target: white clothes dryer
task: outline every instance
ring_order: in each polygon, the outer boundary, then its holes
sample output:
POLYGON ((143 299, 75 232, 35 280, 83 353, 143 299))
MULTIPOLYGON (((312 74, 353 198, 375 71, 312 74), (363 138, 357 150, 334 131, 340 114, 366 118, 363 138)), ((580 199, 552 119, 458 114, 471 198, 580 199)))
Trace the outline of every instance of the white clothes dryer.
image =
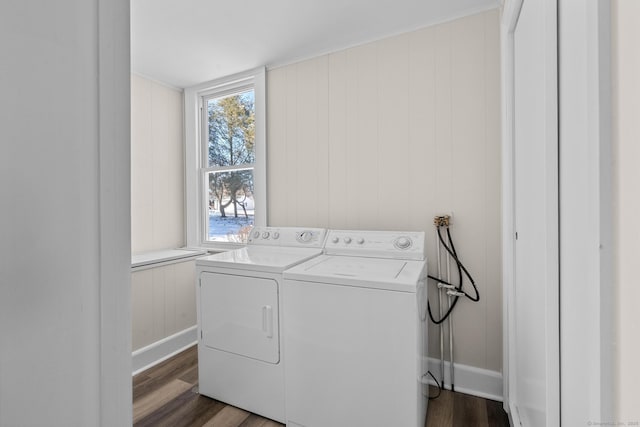
POLYGON ((282 329, 281 320, 281 290, 282 274, 284 270, 321 254, 327 230, 314 228, 295 228, 255 227, 251 233, 246 247, 201 258, 196 261, 198 334, 199 392, 207 396, 281 422, 285 421, 285 409, 282 329))
POLYGON ((425 424, 428 394, 426 379, 427 368, 426 277, 427 272, 424 251, 424 232, 390 232, 329 230, 325 245, 325 254, 298 265, 284 272, 283 301, 284 340, 287 358, 285 367, 286 425, 292 427, 318 427, 387 426, 421 427, 425 424))

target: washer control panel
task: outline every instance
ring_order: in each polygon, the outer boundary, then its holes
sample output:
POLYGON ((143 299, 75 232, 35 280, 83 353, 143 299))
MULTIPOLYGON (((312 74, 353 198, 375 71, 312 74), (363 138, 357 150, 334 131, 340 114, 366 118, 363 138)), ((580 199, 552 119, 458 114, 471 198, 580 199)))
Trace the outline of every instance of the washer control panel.
POLYGON ((424 248, 425 232, 372 231, 350 230, 329 230, 325 246, 325 253, 331 255, 343 255, 373 257, 415 260, 423 260, 425 256, 424 248))
POLYGON ((277 246, 322 248, 324 244, 327 229, 315 228, 279 227, 254 227, 251 232, 248 239, 248 245, 277 246))

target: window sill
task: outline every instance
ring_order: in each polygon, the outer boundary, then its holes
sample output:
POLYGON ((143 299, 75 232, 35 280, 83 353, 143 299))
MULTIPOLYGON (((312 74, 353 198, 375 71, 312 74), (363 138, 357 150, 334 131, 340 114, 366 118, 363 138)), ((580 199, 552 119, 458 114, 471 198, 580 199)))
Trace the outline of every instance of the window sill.
POLYGON ((144 252, 132 255, 131 264, 131 272, 182 262, 188 261, 208 254, 207 250, 203 249, 167 249, 163 250, 144 252))

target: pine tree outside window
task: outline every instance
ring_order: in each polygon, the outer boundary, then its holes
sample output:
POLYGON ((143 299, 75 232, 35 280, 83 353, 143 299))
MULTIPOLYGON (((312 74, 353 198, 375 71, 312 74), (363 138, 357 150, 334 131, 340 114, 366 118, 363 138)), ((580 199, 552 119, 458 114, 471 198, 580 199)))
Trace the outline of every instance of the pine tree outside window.
POLYGON ((245 243, 249 232, 254 224, 254 215, 255 207, 253 174, 255 158, 255 98, 253 89, 220 97, 205 97, 203 112, 206 122, 207 158, 206 177, 208 200, 208 217, 206 223, 206 238, 210 241, 236 242, 245 243))

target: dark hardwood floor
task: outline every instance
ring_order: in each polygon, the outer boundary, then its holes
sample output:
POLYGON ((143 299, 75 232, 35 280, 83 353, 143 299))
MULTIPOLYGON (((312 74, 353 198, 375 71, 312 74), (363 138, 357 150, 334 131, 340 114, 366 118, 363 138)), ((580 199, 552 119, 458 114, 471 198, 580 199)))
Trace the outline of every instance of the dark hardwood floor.
MULTIPOLYGON (((284 425, 198 394, 197 347, 193 347, 152 368, 133 377, 133 398, 134 426, 201 427, 278 427, 284 425)), ((454 393, 444 390, 439 397, 429 401, 426 427, 496 427, 509 426, 508 418, 502 407, 502 403, 460 393, 454 393)), ((432 389, 432 395, 438 390, 432 389)))

